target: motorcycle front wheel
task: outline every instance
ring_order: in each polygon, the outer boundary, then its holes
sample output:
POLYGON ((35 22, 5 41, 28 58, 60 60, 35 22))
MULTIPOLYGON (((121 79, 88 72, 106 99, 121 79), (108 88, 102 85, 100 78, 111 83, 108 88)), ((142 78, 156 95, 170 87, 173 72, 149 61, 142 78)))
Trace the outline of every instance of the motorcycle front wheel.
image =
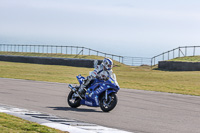
POLYGON ((115 108, 115 107, 117 103, 117 97, 115 93, 112 93, 108 95, 107 101, 106 102, 105 96, 102 96, 100 99, 100 108, 103 110, 101 111, 108 112, 115 108))
POLYGON ((68 100, 66 101, 68 101, 68 105, 73 108, 76 108, 80 106, 80 101, 82 100, 78 97, 75 97, 75 93, 72 91, 71 91, 68 96, 68 100))

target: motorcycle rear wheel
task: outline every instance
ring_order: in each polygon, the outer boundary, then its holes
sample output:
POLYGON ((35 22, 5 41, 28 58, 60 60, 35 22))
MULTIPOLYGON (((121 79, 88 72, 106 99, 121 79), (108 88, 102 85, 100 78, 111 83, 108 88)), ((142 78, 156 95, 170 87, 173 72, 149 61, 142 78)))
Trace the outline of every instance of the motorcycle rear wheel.
POLYGON ((75 92, 71 91, 68 96, 67 102, 68 100, 68 105, 73 108, 76 108, 80 106, 81 104, 80 103, 81 99, 78 97, 74 97, 74 93, 75 92))
POLYGON ((108 95, 108 99, 106 102, 105 96, 101 97, 100 100, 100 108, 103 110, 101 111, 108 112, 115 108, 115 107, 117 103, 117 97, 115 93, 112 93, 108 95))

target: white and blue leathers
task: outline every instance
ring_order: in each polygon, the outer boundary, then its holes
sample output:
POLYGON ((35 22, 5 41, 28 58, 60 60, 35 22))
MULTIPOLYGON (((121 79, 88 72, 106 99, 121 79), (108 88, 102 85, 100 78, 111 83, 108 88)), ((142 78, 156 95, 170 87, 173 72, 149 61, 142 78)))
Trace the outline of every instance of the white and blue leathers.
POLYGON ((108 70, 107 70, 103 64, 99 65, 97 65, 94 70, 95 71, 92 71, 88 77, 84 80, 82 85, 80 87, 78 91, 80 92, 78 93, 82 93, 84 88, 90 83, 93 79, 98 78, 102 80, 106 80, 110 78, 109 77, 113 75, 113 73, 112 69, 108 70))

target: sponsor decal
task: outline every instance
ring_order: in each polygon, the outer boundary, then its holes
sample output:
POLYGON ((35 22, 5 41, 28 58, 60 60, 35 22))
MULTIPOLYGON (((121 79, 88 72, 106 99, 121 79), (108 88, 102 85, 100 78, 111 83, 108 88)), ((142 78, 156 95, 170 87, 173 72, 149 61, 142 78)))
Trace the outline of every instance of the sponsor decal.
POLYGON ((98 98, 96 95, 95 99, 96 105, 99 105, 98 98))
POLYGON ((92 102, 86 101, 85 100, 85 104, 91 106, 93 105, 92 102))
POLYGON ((96 93, 100 93, 104 88, 102 86, 96 90, 96 93))

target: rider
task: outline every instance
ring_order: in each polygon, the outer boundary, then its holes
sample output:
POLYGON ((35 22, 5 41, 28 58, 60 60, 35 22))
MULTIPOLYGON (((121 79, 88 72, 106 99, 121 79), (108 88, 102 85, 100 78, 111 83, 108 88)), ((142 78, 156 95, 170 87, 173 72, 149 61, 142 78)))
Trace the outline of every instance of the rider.
POLYGON ((112 76, 112 72, 113 62, 111 59, 107 58, 105 58, 102 62, 101 64, 96 66, 94 71, 92 71, 88 77, 83 81, 83 85, 82 83, 78 91, 80 95, 81 94, 82 94, 85 87, 91 83, 91 81, 95 79, 96 78, 98 78, 102 80, 106 80, 109 79, 110 76, 112 76))

